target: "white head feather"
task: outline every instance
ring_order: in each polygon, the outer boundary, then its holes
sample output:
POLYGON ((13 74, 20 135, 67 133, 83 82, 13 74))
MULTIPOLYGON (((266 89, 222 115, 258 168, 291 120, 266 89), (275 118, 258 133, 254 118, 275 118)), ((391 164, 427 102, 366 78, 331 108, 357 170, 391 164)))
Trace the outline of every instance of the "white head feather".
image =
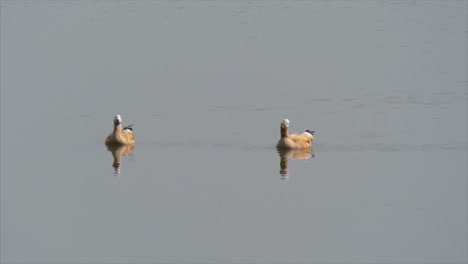
POLYGON ((120 115, 116 115, 114 120, 114 124, 122 124, 122 119, 120 115))

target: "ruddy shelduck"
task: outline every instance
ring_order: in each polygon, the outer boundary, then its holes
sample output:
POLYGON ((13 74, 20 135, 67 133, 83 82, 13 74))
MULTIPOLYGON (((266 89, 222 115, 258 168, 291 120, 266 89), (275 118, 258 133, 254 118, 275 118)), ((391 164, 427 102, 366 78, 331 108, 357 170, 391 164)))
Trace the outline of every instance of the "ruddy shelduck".
POLYGON ((310 148, 312 143, 314 139, 313 134, 316 132, 308 130, 307 131, 295 134, 289 134, 288 128, 290 123, 288 119, 284 119, 281 124, 280 128, 281 134, 281 138, 277 143, 276 147, 280 149, 297 149, 310 148))
POLYGON ((134 136, 132 129, 132 125, 127 126, 122 128, 122 119, 120 115, 116 115, 114 119, 114 128, 113 132, 110 133, 106 139, 105 144, 108 145, 126 145, 133 144, 135 143, 134 136))

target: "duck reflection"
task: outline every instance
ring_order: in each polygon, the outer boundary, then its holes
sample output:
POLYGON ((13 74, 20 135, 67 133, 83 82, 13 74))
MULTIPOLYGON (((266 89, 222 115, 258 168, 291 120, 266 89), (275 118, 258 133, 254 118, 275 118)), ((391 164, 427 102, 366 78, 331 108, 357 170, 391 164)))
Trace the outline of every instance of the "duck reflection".
POLYGON ((114 173, 116 176, 120 176, 121 160, 122 156, 130 156, 132 153, 134 149, 134 145, 133 144, 131 145, 111 146, 107 146, 107 148, 112 154, 114 160, 112 166, 115 168, 114 173))
POLYGON ((312 148, 307 148, 303 149, 277 149, 278 152, 281 159, 280 160, 280 171, 281 179, 285 184, 289 179, 289 172, 288 163, 290 159, 292 159, 305 160, 315 156, 312 148))

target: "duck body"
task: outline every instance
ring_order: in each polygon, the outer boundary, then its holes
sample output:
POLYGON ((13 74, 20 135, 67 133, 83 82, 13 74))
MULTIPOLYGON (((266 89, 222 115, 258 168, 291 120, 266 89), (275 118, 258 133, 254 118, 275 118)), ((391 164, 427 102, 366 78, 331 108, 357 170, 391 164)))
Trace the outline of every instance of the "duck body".
POLYGON ((276 147, 278 148, 291 149, 299 149, 310 148, 313 140, 313 135, 307 132, 301 132, 303 133, 294 134, 290 134, 290 135, 286 137, 282 137, 277 143, 276 147))
POLYGON ((307 130, 304 132, 293 134, 289 134, 288 127, 289 129, 289 120, 285 118, 281 124, 281 137, 275 146, 280 149, 299 149, 310 148, 312 143, 314 139, 313 135, 314 131, 307 130))
POLYGON ((132 129, 132 125, 126 127, 122 127, 122 120, 120 116, 121 115, 117 115, 114 120, 114 130, 110 133, 106 139, 105 144, 109 146, 129 145, 135 143, 134 135, 132 129))

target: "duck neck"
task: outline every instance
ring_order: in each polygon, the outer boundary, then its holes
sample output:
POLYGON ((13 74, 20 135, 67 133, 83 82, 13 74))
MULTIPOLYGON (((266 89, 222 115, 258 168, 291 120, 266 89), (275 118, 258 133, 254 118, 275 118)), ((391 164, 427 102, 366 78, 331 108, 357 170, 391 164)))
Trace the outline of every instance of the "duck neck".
POLYGON ((281 127, 281 138, 288 137, 289 135, 288 128, 286 127, 281 127))
POLYGON ((116 125, 114 125, 114 131, 112 132, 117 133, 121 133, 122 131, 122 125, 120 124, 116 125))

